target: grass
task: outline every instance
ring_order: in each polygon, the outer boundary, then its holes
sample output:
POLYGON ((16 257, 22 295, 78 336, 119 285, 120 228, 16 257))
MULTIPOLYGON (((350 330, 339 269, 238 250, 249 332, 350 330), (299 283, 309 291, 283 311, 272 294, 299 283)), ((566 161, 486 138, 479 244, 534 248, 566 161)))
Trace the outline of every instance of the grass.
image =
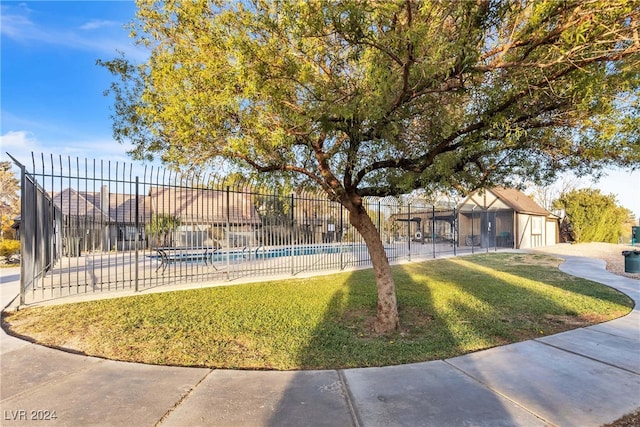
POLYGON ((159 364, 249 369, 323 369, 390 365, 446 358, 496 346, 533 338, 608 320, 628 313, 634 304, 629 298, 611 288, 563 274, 557 268, 559 260, 543 255, 499 253, 479 255, 396 266, 394 270, 402 329, 391 335, 378 336, 371 332, 376 308, 376 294, 373 273, 369 270, 310 278, 162 293, 115 299, 28 309, 6 314, 4 320, 13 333, 28 336, 44 345, 74 349, 86 354, 121 360, 159 364))
POLYGON ((7 263, 0 264, 0 269, 10 268, 19 267, 20 267, 20 263, 7 263))

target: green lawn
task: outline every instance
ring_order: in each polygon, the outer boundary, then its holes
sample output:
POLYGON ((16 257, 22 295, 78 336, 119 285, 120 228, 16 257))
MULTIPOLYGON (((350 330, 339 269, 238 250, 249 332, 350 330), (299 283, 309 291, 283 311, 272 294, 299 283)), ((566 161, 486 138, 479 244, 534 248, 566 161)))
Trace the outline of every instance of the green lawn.
POLYGON ((14 333, 28 336, 45 345, 70 348, 92 355, 121 360, 160 364, 225 368, 285 369, 340 368, 389 365, 445 358, 554 333, 619 317, 629 312, 633 305, 629 298, 611 288, 563 274, 557 268, 559 260, 543 255, 494 253, 416 263, 394 267, 402 329, 389 336, 376 336, 372 331, 376 307, 376 293, 373 272, 369 270, 309 278, 143 295, 133 297, 28 309, 6 315, 4 319, 14 333))

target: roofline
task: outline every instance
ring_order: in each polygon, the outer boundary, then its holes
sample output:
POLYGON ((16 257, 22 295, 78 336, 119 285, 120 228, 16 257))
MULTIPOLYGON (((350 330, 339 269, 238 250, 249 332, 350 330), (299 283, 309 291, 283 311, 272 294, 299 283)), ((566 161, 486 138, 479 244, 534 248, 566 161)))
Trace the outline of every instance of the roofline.
MULTIPOLYGON (((552 216, 559 217, 536 203, 544 213, 542 212, 537 212, 529 210, 524 210, 516 209, 511 201, 502 195, 499 190, 497 192, 493 190, 502 188, 506 190, 508 189, 504 187, 493 187, 491 188, 480 189, 471 193, 460 203, 459 207, 467 203, 473 196, 481 191, 488 191, 492 193, 495 197, 504 203, 517 213, 522 214, 542 216, 552 216)), ((488 207, 487 210, 491 210, 488 207)))

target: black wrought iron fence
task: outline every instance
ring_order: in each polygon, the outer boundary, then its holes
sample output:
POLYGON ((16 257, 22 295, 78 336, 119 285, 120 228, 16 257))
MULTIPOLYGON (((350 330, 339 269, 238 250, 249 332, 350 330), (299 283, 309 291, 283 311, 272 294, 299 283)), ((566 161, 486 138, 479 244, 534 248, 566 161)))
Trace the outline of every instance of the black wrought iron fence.
MULTIPOLYGON (((186 176, 163 169, 107 161, 85 160, 41 155, 31 159, 31 170, 16 160, 22 171, 22 220, 20 226, 22 249, 21 304, 79 294, 123 290, 138 291, 154 287, 197 282, 222 283, 249 277, 290 276, 309 271, 340 270, 369 266, 371 262, 364 240, 348 222, 348 213, 340 204, 315 193, 300 191, 289 193, 243 183, 229 184, 214 175, 186 176)), ((366 199, 366 207, 378 229, 390 262, 472 251, 497 245, 496 234, 482 233, 481 212, 464 213, 463 218, 455 207, 438 208, 423 201, 390 197, 366 199), (465 223, 463 236, 460 225, 461 217, 465 223)))

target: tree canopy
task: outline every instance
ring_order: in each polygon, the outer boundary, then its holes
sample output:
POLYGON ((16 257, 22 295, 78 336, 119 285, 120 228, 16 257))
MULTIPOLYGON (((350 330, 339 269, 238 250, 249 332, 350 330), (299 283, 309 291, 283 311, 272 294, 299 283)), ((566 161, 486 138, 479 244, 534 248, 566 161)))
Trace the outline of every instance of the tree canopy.
MULTIPOLYGON (((122 99, 116 117, 116 137, 136 141, 138 158, 156 152, 166 161, 190 166, 221 155, 264 171, 287 170, 304 174, 332 193, 355 191, 361 195, 385 195, 442 181, 468 188, 489 181, 500 181, 518 174, 545 179, 566 168, 593 168, 614 162, 629 165, 639 161, 637 99, 640 42, 637 31, 638 1, 583 1, 479 2, 290 2, 266 1, 230 3, 140 1, 135 36, 152 49, 149 61, 136 68, 123 61, 111 61, 112 69, 136 78, 135 97, 122 99)), ((121 84, 114 89, 124 95, 121 84)))
MULTIPOLYGON (((121 79, 110 88, 115 98, 114 137, 134 143, 133 155, 139 159, 159 154, 164 161, 180 166, 204 165, 220 159, 261 172, 294 173, 314 183, 351 212, 350 220, 367 241, 378 281, 392 284, 380 296, 395 293, 383 247, 363 207, 362 197, 396 195, 417 188, 452 187, 462 192, 495 184, 508 185, 523 178, 541 183, 568 169, 589 173, 611 164, 634 167, 640 163, 638 82, 640 75, 640 40, 638 34, 640 0, 512 1, 483 0, 473 1, 247 1, 235 2, 200 0, 182 2, 139 0, 132 36, 151 50, 148 62, 133 65, 123 57, 102 63, 121 79)), ((390 330, 391 319, 382 327, 379 304, 377 330, 390 330)))
POLYGON ((571 225, 575 242, 595 242, 618 243, 623 235, 623 226, 629 223, 631 212, 627 209, 619 206, 614 195, 605 195, 596 189, 581 189, 570 191, 561 195, 554 203, 554 208, 564 210, 571 225))
POLYGON ((0 164, 0 219, 1 223, 0 236, 0 240, 13 234, 11 227, 16 216, 20 214, 20 183, 18 179, 11 169, 11 163, 3 160, 0 164))

